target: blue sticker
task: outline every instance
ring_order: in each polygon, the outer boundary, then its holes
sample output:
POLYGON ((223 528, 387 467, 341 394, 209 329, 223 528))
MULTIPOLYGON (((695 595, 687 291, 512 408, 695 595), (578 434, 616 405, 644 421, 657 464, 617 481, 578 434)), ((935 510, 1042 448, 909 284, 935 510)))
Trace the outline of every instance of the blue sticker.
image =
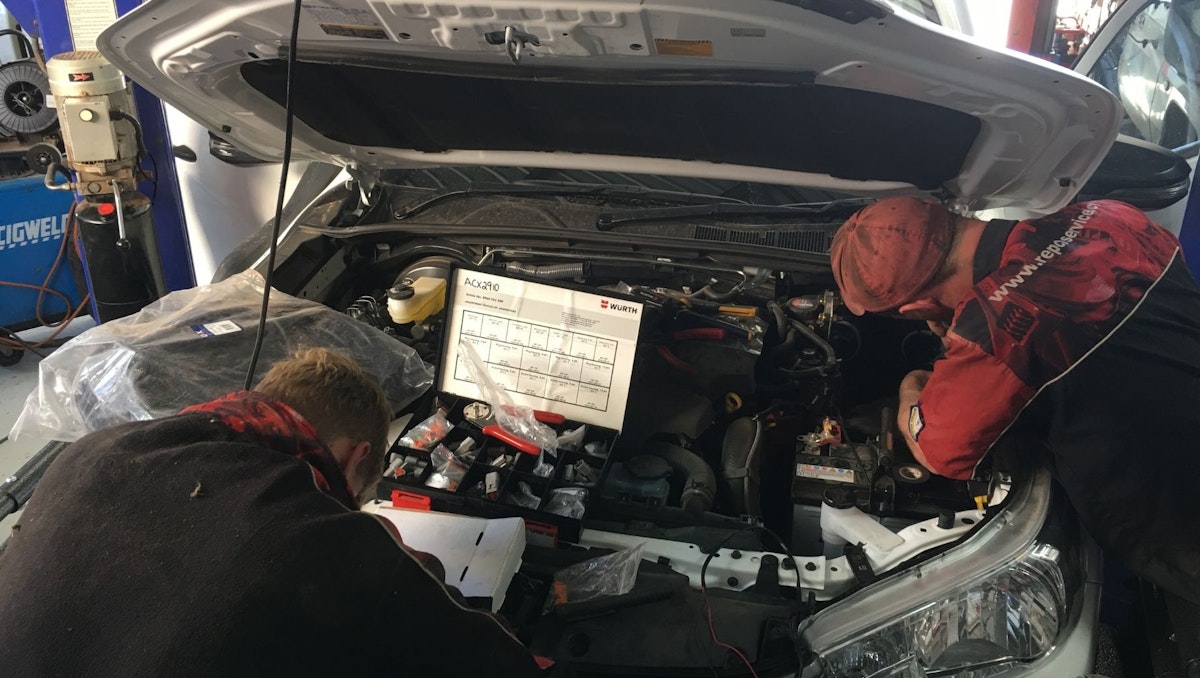
POLYGON ((242 327, 231 321, 220 321, 215 323, 191 325, 190 328, 193 332, 202 337, 209 337, 241 331, 242 327))

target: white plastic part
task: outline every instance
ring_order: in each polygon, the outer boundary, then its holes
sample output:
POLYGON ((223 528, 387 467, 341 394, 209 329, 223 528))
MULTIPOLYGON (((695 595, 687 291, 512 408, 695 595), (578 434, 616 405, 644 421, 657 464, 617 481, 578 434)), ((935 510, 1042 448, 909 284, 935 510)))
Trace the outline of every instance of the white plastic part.
POLYGON ((822 530, 822 538, 826 544, 840 545, 845 543, 860 544, 872 547, 880 551, 890 551, 901 545, 904 540, 898 535, 877 522, 875 518, 855 507, 841 509, 835 508, 823 503, 821 507, 820 523, 822 530))
POLYGON ((444 308, 446 292, 446 279, 431 277, 419 277, 410 284, 414 294, 408 299, 388 299, 388 311, 394 323, 401 324, 420 322, 444 308))
POLYGON ((372 501, 362 508, 363 512, 375 514, 396 526, 406 546, 436 556, 444 567, 447 584, 455 587, 467 598, 489 598, 492 612, 498 611, 503 603, 509 585, 521 565, 526 542, 524 520, 519 518, 484 519, 437 512, 396 509, 380 501, 372 501))
MULTIPOLYGON (((777 573, 779 583, 784 586, 799 586, 806 591, 812 591, 818 601, 829 601, 858 585, 847 557, 796 557, 794 564, 784 564, 788 556, 779 552, 747 551, 724 548, 710 561, 706 574, 708 587, 742 591, 754 585, 764 557, 770 555, 779 563, 777 573)), ((915 523, 900 530, 898 536, 903 544, 889 551, 883 551, 868 545, 863 549, 873 571, 878 574, 891 572, 894 568, 931 549, 951 543, 969 533, 983 521, 983 511, 971 510, 956 513, 953 526, 947 529, 939 528, 937 518, 915 523)), ((585 529, 580 536, 580 545, 621 550, 644 542, 643 558, 651 561, 663 559, 673 571, 688 576, 692 588, 699 588, 701 571, 709 553, 695 543, 585 529)))

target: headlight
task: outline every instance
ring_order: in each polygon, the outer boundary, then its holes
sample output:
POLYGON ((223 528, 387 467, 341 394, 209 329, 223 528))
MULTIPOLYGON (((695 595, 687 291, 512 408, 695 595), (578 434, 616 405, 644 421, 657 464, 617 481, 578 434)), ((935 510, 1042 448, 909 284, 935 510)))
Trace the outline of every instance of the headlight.
POLYGON ((1039 658, 1053 648, 1067 613, 1067 594, 1055 546, 1033 547, 1015 561, 1005 564, 1003 568, 958 588, 947 596, 821 654, 827 678, 914 678, 951 671, 956 675, 974 678, 999 674, 1009 666, 1039 658))
POLYGON ((1075 544, 1055 545, 1037 540, 1049 513, 1051 489, 1048 474, 1041 471, 1014 492, 1006 508, 960 546, 860 591, 810 619, 801 632, 801 641, 815 660, 803 675, 825 678, 923 678, 927 676, 953 676, 957 678, 983 678, 1002 674, 1016 665, 1025 665, 1050 653, 1071 621, 1074 595, 1082 583, 1075 544))

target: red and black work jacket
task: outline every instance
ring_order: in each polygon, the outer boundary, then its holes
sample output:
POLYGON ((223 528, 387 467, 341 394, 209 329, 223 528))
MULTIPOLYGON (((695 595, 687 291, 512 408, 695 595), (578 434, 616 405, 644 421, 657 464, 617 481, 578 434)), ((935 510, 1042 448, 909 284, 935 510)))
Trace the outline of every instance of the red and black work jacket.
POLYGON ((1191 519, 1195 483, 1200 476, 1200 290, 1183 261, 1177 239, 1128 204, 1103 200, 1073 205, 1043 218, 1019 222, 993 221, 986 226, 974 260, 974 291, 958 305, 947 339, 946 357, 935 363, 933 375, 909 417, 909 429, 935 472, 954 478, 970 478, 990 449, 1008 433, 1042 454, 1096 540, 1148 579, 1200 603, 1200 521, 1191 519))
POLYGON ((161 420, 126 424, 89 435, 65 449, 46 472, 0 559, 0 667, 5 676, 395 676, 541 675, 532 657, 491 615, 464 608, 377 517, 356 511, 344 475, 312 427, 285 404, 245 391, 161 420))

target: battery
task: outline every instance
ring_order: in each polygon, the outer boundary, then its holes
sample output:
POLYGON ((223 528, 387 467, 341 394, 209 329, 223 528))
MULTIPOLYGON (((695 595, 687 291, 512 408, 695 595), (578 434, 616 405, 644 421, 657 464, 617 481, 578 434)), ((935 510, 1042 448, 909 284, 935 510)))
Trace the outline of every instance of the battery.
POLYGON ((792 487, 792 496, 795 503, 819 505, 826 489, 830 487, 840 487, 854 490, 859 508, 866 510, 871 507, 871 494, 879 456, 876 448, 867 444, 837 444, 818 447, 802 443, 798 447, 795 462, 792 487))

